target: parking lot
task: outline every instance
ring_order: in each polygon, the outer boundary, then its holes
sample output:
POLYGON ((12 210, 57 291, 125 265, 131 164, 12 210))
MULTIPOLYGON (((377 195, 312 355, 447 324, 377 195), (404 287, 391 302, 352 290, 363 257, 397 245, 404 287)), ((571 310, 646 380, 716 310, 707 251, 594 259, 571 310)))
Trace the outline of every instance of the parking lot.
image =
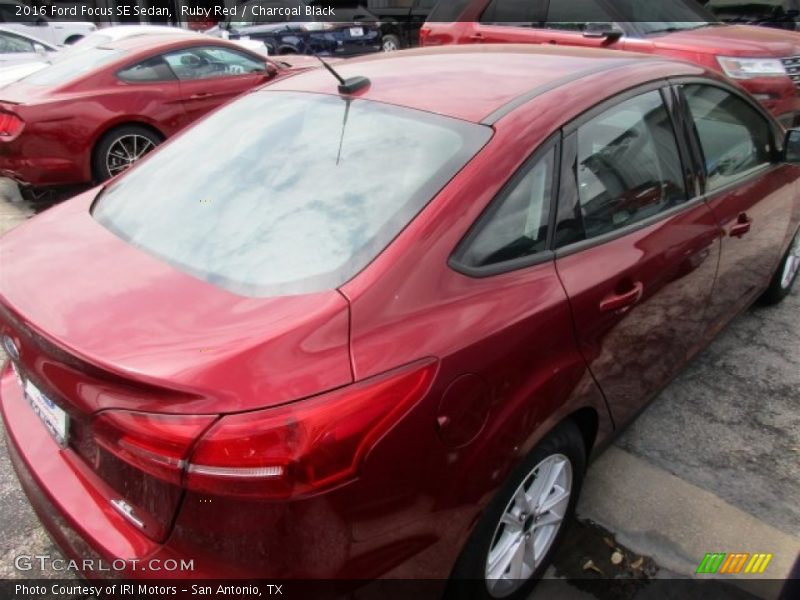
MULTIPOLYGON (((591 466, 577 513, 584 525, 572 528, 549 576, 534 594, 534 598, 643 598, 666 579, 676 594, 673 578, 692 577, 706 552, 768 552, 774 554, 764 581, 742 578, 736 582, 739 587, 693 587, 680 592, 681 597, 753 597, 775 597, 800 551, 800 423, 800 295, 798 291, 776 308, 754 307, 742 315, 695 360, 591 466), (573 581, 581 577, 592 579, 634 578, 636 585, 600 589, 573 581), (609 557, 618 548, 624 561, 614 566, 609 557)), ((56 553, 20 490, 4 449, 0 450, 0 524, 6 540, 0 566, 0 578, 55 577, 63 574, 35 570, 23 573, 14 568, 15 555, 56 553)), ((15 227, 35 212, 32 206, 0 199, 0 232, 15 227)))

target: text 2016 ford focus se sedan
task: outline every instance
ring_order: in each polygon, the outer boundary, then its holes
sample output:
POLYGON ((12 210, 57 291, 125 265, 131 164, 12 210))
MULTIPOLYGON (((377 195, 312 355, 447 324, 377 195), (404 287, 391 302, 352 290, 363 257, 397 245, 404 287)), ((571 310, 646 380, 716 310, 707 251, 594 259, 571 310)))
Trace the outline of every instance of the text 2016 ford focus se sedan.
POLYGON ((430 49, 336 65, 344 78, 366 77, 370 83, 348 94, 321 68, 247 94, 169 142, 122 176, 33 219, 1 238, 0 337, 11 360, 2 375, 2 408, 13 464, 40 518, 67 555, 81 558, 193 560, 195 577, 336 578, 421 577, 482 580, 478 590, 490 597, 522 596, 541 574, 576 503, 588 458, 736 314, 760 297, 774 303, 788 294, 800 266, 800 215, 797 131, 787 137, 756 101, 714 74, 690 64, 604 51, 489 46, 430 49))

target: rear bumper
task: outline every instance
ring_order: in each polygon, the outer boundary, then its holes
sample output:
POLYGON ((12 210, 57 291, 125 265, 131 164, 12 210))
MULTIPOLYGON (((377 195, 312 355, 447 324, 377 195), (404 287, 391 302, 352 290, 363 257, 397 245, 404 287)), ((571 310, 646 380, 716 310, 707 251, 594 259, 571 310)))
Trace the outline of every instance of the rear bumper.
POLYGON ((65 146, 57 137, 26 129, 20 136, 13 140, 0 142, 0 176, 12 178, 22 184, 36 187, 70 185, 88 183, 92 180, 89 164, 89 159, 85 154, 65 146))
MULTIPOLYGON (((187 491, 170 535, 164 543, 152 541, 117 513, 109 501, 117 496, 73 451, 59 446, 27 403, 13 371, 8 364, 0 372, 0 409, 5 426, 9 455, 24 491, 48 534, 85 578, 174 579, 330 579, 423 578, 446 579, 460 547, 452 532, 463 532, 474 515, 457 512, 457 518, 439 520, 445 530, 439 533, 425 518, 427 510, 400 528, 390 514, 378 519, 372 513, 353 519, 353 493, 347 486, 297 502, 237 502, 187 491), (361 532, 354 540, 354 526, 361 532)), ((370 499, 375 490, 366 485, 357 492, 357 498, 370 499)), ((418 503, 403 497, 402 513, 418 503)))
MULTIPOLYGON (((118 514, 109 503, 111 493, 71 450, 60 447, 25 401, 16 377, 7 363, 0 374, 0 400, 9 456, 22 486, 36 513, 50 536, 68 558, 77 561, 81 574, 88 578, 108 577, 110 570, 121 576, 131 577, 147 575, 136 572, 138 561, 148 561, 161 547, 137 531, 118 514)), ((165 573, 156 573, 150 576, 164 577, 165 573)))

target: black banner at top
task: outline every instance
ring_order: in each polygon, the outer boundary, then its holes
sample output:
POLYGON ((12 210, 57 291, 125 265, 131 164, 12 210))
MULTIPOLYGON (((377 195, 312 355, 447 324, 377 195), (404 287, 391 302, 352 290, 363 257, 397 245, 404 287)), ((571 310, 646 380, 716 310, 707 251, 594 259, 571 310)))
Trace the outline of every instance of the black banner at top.
POLYGON ((278 24, 283 22, 314 21, 346 22, 361 21, 382 21, 445 22, 474 21, 525 26, 566 26, 573 28, 590 23, 671 23, 681 26, 717 22, 719 16, 727 20, 793 21, 796 16, 786 1, 786 7, 778 0, 274 0, 268 2, 261 0, 1 0, 0 5, 0 26, 24 25, 30 28, 31 36, 55 22, 84 22, 99 25, 138 23, 157 23, 181 25, 227 22, 242 24, 278 24))

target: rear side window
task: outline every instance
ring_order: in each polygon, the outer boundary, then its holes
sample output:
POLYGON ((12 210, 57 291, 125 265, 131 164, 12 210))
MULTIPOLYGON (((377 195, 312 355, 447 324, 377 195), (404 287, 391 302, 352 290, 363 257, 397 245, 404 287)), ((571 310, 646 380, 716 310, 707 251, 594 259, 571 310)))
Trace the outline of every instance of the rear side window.
POLYGON ((687 85, 682 88, 700 142, 707 177, 706 184, 707 191, 713 191, 771 163, 772 134, 769 123, 758 111, 736 95, 717 87, 705 85, 687 85))
POLYGON ((491 137, 490 127, 390 105, 329 95, 263 91, 247 95, 215 112, 110 184, 93 208, 94 218, 124 240, 201 279, 242 295, 267 296, 307 293, 336 288, 358 273, 391 241, 491 137))
POLYGON ((226 48, 210 47, 196 47, 183 49, 164 55, 164 59, 180 81, 205 79, 212 79, 264 72, 266 68, 264 62, 226 48))
POLYGON ((439 0, 430 13, 427 20, 430 22, 453 22, 459 20, 459 18, 471 2, 473 0, 439 0))
POLYGON ((547 249, 547 237, 552 196, 555 158, 555 150, 552 148, 520 171, 481 219, 474 233, 469 235, 454 257, 458 264, 471 269, 478 269, 530 257, 547 249))
POLYGON ((543 20, 545 4, 546 0, 492 0, 482 14, 480 20, 485 23, 527 24, 538 23, 543 20))
POLYGON ((176 80, 175 75, 161 56, 157 56, 122 70, 116 74, 121 80, 133 83, 173 81, 176 80))
POLYGON ((568 236, 559 236, 560 245, 603 235, 636 223, 670 209, 687 200, 681 164, 672 122, 659 91, 652 91, 625 101, 602 113, 577 129, 577 154, 571 175, 575 177, 578 201, 573 221, 581 224, 568 236))

